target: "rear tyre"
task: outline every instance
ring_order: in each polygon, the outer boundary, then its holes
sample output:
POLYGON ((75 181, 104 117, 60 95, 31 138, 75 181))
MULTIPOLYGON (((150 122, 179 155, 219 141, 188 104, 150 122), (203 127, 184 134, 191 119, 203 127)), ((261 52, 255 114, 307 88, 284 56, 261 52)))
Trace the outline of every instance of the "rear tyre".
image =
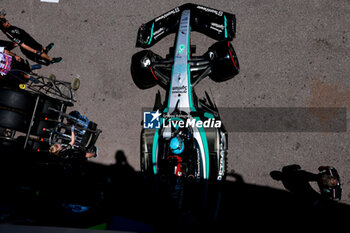
POLYGON ((31 113, 33 111, 33 107, 35 103, 35 99, 32 95, 25 91, 9 89, 9 88, 0 87, 0 106, 2 106, 10 108, 19 110, 27 113, 27 112, 31 113))
POLYGON ((5 128, 11 129, 22 132, 26 133, 29 127, 29 121, 25 115, 20 113, 9 110, 0 109, 0 127, 5 128))

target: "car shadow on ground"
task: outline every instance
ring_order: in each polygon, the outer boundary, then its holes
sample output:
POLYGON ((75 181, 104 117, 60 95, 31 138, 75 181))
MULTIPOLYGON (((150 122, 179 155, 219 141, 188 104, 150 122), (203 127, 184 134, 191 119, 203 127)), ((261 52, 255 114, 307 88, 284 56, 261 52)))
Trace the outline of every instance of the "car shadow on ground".
MULTIPOLYGON (((104 229, 140 232, 227 232, 233 229, 244 227, 247 231, 258 228, 272 230, 300 229, 308 226, 314 229, 326 223, 319 219, 335 220, 338 227, 342 217, 350 213, 350 205, 327 201, 321 201, 318 193, 307 186, 299 185, 298 181, 294 180, 293 192, 268 187, 245 183, 243 177, 234 173, 229 174, 230 179, 219 184, 210 182, 200 185, 196 184, 187 189, 182 207, 178 209, 159 195, 153 179, 149 179, 141 173, 136 171, 128 164, 127 157, 122 150, 118 150, 115 155, 116 163, 108 166, 89 161, 81 162, 60 161, 52 158, 46 153, 29 152, 13 149, 2 150, 0 155, 0 178, 1 182, 0 207, 0 219, 2 223, 83 228, 89 228, 103 223, 104 229), (209 190, 207 195, 203 195, 203 190, 209 190), (298 192, 294 191, 297 186, 298 192)), ((270 176, 275 177, 278 172, 272 172, 270 176)), ((288 183, 286 178, 282 182, 288 183)), ((287 183, 286 187, 292 187, 287 183)))

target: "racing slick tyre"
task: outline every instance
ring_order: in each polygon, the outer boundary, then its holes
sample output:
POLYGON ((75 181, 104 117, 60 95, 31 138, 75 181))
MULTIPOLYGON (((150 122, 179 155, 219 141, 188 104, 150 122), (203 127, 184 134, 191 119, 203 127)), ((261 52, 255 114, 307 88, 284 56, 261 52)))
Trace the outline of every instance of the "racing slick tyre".
POLYGON ((44 151, 48 152, 50 148, 50 146, 48 142, 41 142, 33 141, 29 140, 28 143, 28 149, 29 147, 32 151, 41 152, 39 151, 46 152, 44 151))
POLYGON ((35 103, 35 100, 34 96, 27 92, 19 90, 15 90, 2 87, 0 87, 0 106, 4 106, 8 108, 16 109, 27 113, 31 113, 33 111, 33 107, 35 103))
POLYGON ((239 73, 239 63, 234 49, 231 43, 227 41, 221 41, 213 44, 208 50, 214 53, 214 59, 212 69, 212 73, 208 75, 213 81, 218 82, 222 82, 228 80, 232 78, 239 73))
POLYGON ((37 120, 39 121, 35 121, 31 130, 31 134, 42 137, 47 137, 47 139, 50 135, 49 131, 45 130, 54 128, 57 124, 57 122, 55 121, 41 120, 37 120))
POLYGON ((152 87, 156 85, 157 81, 153 73, 151 66, 150 66, 152 62, 156 59, 158 55, 154 54, 152 51, 148 50, 143 50, 133 55, 131 65, 131 74, 134 82, 137 87, 141 89, 147 89, 152 87))
POLYGON ((12 148, 17 146, 19 145, 17 145, 15 140, 7 139, 0 138, 0 151, 2 151, 2 149, 12 148))
POLYGON ((29 125, 29 121, 25 115, 17 112, 5 109, 0 109, 0 127, 5 128, 11 129, 22 132, 27 132, 29 125))

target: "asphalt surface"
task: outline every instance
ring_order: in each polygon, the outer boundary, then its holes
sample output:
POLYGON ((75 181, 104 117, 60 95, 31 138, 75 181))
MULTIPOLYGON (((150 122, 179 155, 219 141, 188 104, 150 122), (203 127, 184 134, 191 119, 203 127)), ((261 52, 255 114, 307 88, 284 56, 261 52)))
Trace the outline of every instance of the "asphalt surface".
MULTIPOLYGON (((350 84, 349 80, 350 68, 350 4, 349 0, 327 1, 276 1, 270 0, 230 1, 219 0, 215 1, 194 1, 199 4, 233 13, 237 18, 237 31, 236 38, 232 43, 237 53, 241 69, 240 74, 233 79, 223 83, 215 83, 209 79, 203 81, 195 88, 200 97, 205 89, 210 89, 219 108, 230 107, 346 107, 349 114, 350 102, 350 84)), ((64 57, 62 63, 43 68, 39 73, 45 75, 53 73, 60 79, 68 81, 77 76, 81 78, 81 86, 77 96, 78 100, 74 107, 91 120, 96 122, 103 131, 97 143, 99 150, 99 156, 95 161, 106 164, 115 164, 115 153, 120 150, 127 156, 128 162, 135 170, 139 170, 139 140, 141 128, 141 108, 153 106, 155 94, 160 87, 155 87, 148 90, 139 90, 133 83, 130 72, 131 56, 140 49, 135 48, 137 30, 140 25, 185 2, 185 1, 116 1, 109 0, 91 1, 77 0, 73 1, 61 0, 57 3, 43 3, 38 0, 1 0, 1 7, 6 9, 9 23, 24 29, 45 46, 51 42, 55 42, 55 47, 48 55, 64 57)), ((316 173, 319 165, 332 165, 339 171, 343 185, 343 203, 350 203, 350 180, 348 176, 350 169, 350 131, 327 133, 319 132, 229 132, 229 169, 240 175, 246 183, 284 189, 282 183, 271 178, 270 172, 291 164, 299 164, 302 169, 316 173)), ((214 41, 197 33, 192 33, 192 44, 196 44, 198 53, 204 52, 214 41)), ((172 34, 151 49, 164 57, 175 40, 172 34)))

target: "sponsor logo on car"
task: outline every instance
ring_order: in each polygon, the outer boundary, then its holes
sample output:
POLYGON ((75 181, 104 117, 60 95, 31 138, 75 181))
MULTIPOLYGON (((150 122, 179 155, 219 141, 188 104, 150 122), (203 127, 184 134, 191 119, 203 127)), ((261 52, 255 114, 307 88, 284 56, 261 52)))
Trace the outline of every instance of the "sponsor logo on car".
POLYGON ((180 10, 178 7, 162 15, 155 19, 155 22, 160 21, 158 20, 164 19, 170 16, 171 15, 173 15, 179 12, 180 10))
POLYGON ((187 86, 183 85, 184 86, 178 86, 172 87, 172 93, 175 94, 187 93, 187 86))
POLYGON ((221 16, 224 14, 222 13, 224 12, 213 9, 202 6, 197 6, 197 9, 199 9, 207 12, 217 14, 215 15, 221 16))

